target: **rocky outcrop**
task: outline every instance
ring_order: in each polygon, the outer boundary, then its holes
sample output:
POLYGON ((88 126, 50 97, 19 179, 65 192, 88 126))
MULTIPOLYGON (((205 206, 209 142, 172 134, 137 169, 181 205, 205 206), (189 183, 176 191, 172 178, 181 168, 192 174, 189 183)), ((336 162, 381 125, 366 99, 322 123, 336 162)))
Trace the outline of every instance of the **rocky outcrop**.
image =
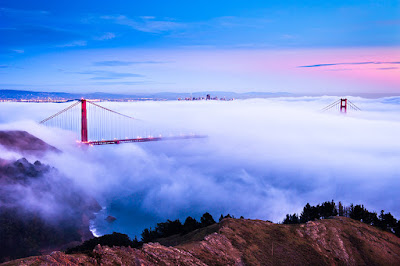
POLYGON ((48 256, 33 257, 10 262, 4 265, 54 265, 58 264, 69 265, 208 265, 348 265, 400 265, 400 239, 392 234, 348 218, 336 217, 335 218, 310 222, 300 225, 283 225, 257 220, 233 219, 225 219, 217 225, 213 225, 208 228, 199 229, 185 236, 175 236, 168 239, 163 239, 162 242, 177 241, 180 237, 183 244, 173 246, 165 246, 158 243, 145 244, 141 249, 135 249, 128 247, 110 247, 98 245, 90 255, 75 254, 67 255, 61 252, 54 252, 48 256), (196 238, 212 227, 215 232, 208 234, 201 240, 190 241, 190 238, 196 238))

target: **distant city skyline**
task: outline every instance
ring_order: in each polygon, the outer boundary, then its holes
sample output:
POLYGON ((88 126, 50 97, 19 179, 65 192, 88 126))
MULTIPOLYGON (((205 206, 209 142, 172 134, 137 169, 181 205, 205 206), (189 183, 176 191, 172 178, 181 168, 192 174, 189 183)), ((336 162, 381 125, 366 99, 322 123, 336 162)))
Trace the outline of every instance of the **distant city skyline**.
POLYGON ((143 2, 115 0, 111 3, 107 1, 5 1, 0 3, 0 31, 2 38, 0 45, 0 89, 86 93, 99 92, 133 94, 137 93, 218 91, 247 92, 284 92, 306 95, 400 94, 400 1, 250 1, 159 1, 143 2))

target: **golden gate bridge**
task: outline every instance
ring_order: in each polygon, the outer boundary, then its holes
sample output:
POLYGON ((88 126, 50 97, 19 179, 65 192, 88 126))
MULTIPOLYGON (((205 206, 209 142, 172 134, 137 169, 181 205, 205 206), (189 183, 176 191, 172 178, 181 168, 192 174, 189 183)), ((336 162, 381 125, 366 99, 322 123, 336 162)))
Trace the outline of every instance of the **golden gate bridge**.
MULTIPOLYGON (((149 128, 148 125, 141 120, 120 113, 102 106, 86 99, 81 99, 66 108, 51 116, 39 122, 47 126, 56 127, 71 131, 81 136, 81 143, 91 145, 119 144, 122 143, 143 142, 182 139, 203 138, 207 136, 194 134, 188 134, 170 135, 166 136, 149 128)), ((324 112, 330 110, 338 110, 342 113, 347 113, 348 110, 360 111, 361 109, 346 98, 342 98, 325 107, 320 111, 324 112)))
POLYGON ((56 127, 75 132, 80 138, 81 143, 91 145, 98 145, 156 141, 165 140, 204 138, 204 135, 190 134, 180 134, 176 135, 170 134, 166 136, 155 130, 150 128, 148 124, 141 120, 133 117, 122 114, 85 99, 81 99, 66 108, 51 116, 41 121, 40 124, 52 127, 56 127))
POLYGON ((347 113, 348 110, 360 111, 362 110, 349 100, 345 98, 342 98, 334 102, 322 109, 320 110, 323 112, 331 110, 338 110, 342 113, 347 113))

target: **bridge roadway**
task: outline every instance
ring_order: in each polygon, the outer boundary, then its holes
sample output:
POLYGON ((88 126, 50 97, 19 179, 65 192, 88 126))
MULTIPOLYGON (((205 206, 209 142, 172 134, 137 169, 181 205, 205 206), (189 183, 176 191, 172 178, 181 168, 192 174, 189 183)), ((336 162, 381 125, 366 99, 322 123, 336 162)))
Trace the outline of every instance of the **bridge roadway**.
POLYGON ((126 143, 143 142, 157 141, 170 140, 192 139, 199 138, 205 138, 208 136, 204 135, 182 135, 182 136, 162 137, 157 137, 137 138, 129 139, 109 140, 93 141, 81 142, 81 143, 90 145, 92 146, 97 145, 118 144, 126 143))

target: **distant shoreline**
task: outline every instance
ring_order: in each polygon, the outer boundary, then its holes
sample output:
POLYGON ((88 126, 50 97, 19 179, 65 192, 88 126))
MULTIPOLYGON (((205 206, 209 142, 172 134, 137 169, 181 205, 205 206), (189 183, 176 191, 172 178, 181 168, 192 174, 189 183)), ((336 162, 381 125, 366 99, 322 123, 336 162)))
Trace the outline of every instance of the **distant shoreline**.
POLYGON ((218 91, 207 91, 188 93, 169 92, 147 93, 139 93, 130 95, 124 94, 115 94, 98 92, 92 93, 76 93, 54 92, 27 91, 23 90, 0 90, 0 102, 12 102, 45 103, 62 103, 84 98, 93 101, 126 102, 149 101, 173 101, 180 100, 184 101, 211 100, 220 100, 225 101, 241 99, 270 98, 293 97, 293 98, 304 97, 360 97, 370 99, 375 99, 389 97, 399 97, 400 94, 396 95, 385 93, 360 93, 362 94, 345 93, 333 95, 311 94, 296 94, 285 92, 246 92, 242 93, 218 91))

